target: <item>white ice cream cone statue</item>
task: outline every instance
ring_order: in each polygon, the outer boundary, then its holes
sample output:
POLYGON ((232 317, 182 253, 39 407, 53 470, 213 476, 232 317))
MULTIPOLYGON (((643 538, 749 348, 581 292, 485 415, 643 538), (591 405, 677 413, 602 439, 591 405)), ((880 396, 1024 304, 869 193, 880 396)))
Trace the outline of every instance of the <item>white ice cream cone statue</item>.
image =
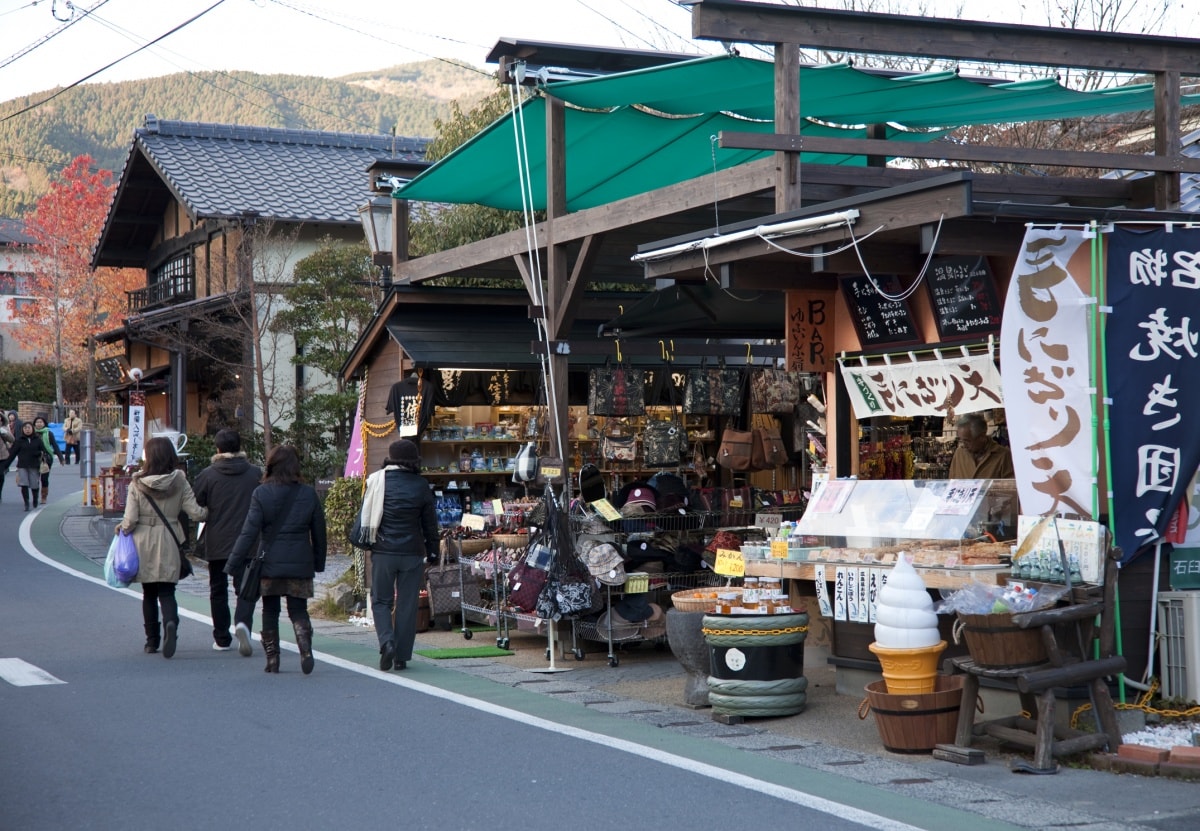
POLYGON ((869 647, 879 661, 889 694, 918 694, 935 692, 938 663, 946 644, 940 635, 932 601, 921 578, 902 553, 877 598, 876 611, 875 640, 869 647))

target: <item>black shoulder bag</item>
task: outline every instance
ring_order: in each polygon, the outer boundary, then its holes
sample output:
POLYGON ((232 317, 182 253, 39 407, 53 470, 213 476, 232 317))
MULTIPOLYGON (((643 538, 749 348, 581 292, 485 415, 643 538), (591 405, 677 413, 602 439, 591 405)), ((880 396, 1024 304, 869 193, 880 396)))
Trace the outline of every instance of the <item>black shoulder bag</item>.
POLYGON ((194 574, 194 569, 190 561, 183 551, 181 542, 175 534, 170 523, 167 519, 155 500, 150 495, 143 492, 143 494, 165 526, 171 536, 177 547, 180 559, 180 569, 178 579, 181 580, 194 574))
POLYGON ((263 541, 258 554, 247 565, 237 594, 239 601, 249 604, 256 604, 260 596, 262 573, 265 556, 283 524, 289 515, 296 496, 296 488, 293 486, 283 509, 279 516, 279 520, 273 527, 270 534, 263 541))

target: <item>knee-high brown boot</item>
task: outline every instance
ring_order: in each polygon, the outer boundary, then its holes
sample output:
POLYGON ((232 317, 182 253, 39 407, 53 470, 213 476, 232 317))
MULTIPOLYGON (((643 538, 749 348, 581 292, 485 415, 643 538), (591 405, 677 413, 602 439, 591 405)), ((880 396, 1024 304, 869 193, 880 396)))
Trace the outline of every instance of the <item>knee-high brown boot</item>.
POLYGON ((312 638, 313 630, 310 620, 292 621, 301 660, 301 669, 304 674, 310 674, 314 667, 314 660, 312 650, 312 638))
POLYGON ((279 647, 279 631, 277 630, 264 630, 260 633, 265 654, 266 654, 266 663, 265 672, 270 673, 279 673, 279 667, 280 658, 279 647))

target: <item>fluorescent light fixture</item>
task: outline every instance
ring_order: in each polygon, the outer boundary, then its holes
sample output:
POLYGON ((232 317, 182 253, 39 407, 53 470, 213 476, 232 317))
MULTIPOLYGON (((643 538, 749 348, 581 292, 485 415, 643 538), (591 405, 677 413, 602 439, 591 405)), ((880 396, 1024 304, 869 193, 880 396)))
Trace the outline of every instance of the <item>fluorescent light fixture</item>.
POLYGON ((634 262, 641 262, 665 259, 679 254, 700 250, 704 250, 751 238, 767 239, 801 233, 809 233, 831 227, 853 224, 859 216, 859 210, 849 210, 766 225, 760 225, 753 228, 726 234, 719 234, 651 251, 636 254, 630 259, 634 262))

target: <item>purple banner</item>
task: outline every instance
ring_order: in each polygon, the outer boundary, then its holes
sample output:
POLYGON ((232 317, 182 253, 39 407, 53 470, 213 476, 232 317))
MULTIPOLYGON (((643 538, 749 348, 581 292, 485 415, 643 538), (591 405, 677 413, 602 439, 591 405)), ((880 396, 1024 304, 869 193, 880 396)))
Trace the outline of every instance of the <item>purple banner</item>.
POLYGON ((1161 541, 1169 520, 1183 498, 1200 461, 1200 332, 1200 231, 1181 227, 1138 230, 1119 226, 1106 236, 1108 301, 1112 307, 1106 330, 1107 392, 1112 401, 1109 412, 1111 458, 1109 466, 1116 540, 1126 563, 1148 545, 1161 541))

